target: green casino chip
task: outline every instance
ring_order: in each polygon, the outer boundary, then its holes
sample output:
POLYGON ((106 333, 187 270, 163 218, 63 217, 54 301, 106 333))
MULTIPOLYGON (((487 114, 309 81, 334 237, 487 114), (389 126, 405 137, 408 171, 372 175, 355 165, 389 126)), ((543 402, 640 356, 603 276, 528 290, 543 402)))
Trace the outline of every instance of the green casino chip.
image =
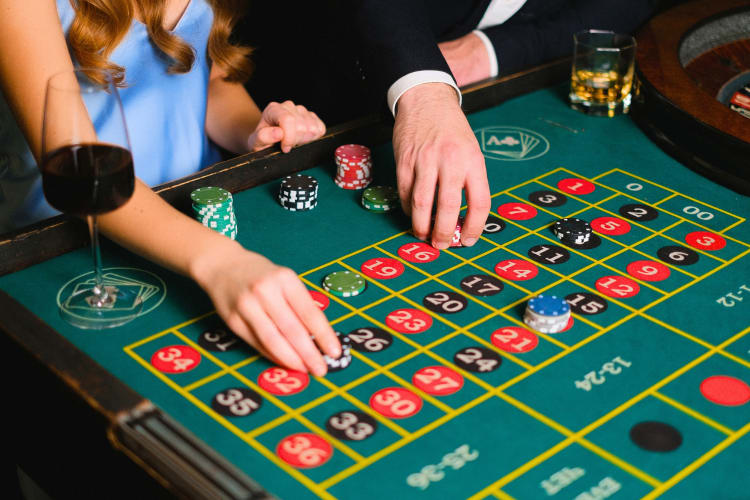
POLYGON ((323 281, 323 288, 327 291, 339 297, 352 297, 360 294, 366 287, 366 282, 360 274, 347 271, 339 271, 328 274, 323 281))
POLYGON ((217 187, 202 187, 193 191, 190 196, 194 204, 203 206, 212 205, 221 205, 231 199, 231 193, 223 188, 217 187))
POLYGON ((394 205, 398 200, 398 195, 395 189, 391 186, 373 186, 364 190, 362 197, 363 200, 373 204, 386 205, 394 205))

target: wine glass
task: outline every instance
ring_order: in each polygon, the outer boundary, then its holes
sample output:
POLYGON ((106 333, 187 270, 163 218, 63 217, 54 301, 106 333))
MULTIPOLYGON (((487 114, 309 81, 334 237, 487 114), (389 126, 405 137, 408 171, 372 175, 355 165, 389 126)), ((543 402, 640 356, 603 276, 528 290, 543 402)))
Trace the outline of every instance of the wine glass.
POLYGON ((80 328, 100 329, 118 326, 137 317, 142 307, 142 301, 135 286, 119 273, 103 275, 98 237, 97 215, 112 211, 126 203, 133 193, 135 180, 130 144, 120 97, 110 72, 104 70, 83 68, 54 74, 47 82, 43 119, 41 171, 44 195, 51 206, 65 213, 87 219, 95 270, 77 277, 60 290, 70 290, 65 297, 57 297, 61 315, 66 321, 80 328))

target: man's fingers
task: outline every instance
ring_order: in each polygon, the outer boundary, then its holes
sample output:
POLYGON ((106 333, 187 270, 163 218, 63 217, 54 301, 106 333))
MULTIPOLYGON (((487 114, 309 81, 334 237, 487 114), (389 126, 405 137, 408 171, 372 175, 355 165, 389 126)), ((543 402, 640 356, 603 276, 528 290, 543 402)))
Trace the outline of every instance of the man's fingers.
POLYGON ((482 233, 485 224, 491 208, 491 201, 483 157, 479 158, 480 165, 474 166, 468 171, 465 185, 465 189, 468 208, 462 230, 461 241, 464 246, 471 246, 476 242, 482 233))
POLYGON ((449 247, 455 231, 461 205, 463 184, 463 179, 451 174, 444 173, 439 180, 439 186, 437 208, 437 213, 432 233, 432 245, 439 249, 444 249, 449 247))
MULTIPOLYGON (((437 170, 433 168, 414 168, 415 176, 411 196, 411 208, 412 226, 414 234, 418 239, 425 240, 430 236, 432 212, 437 181, 437 170)), ((435 159, 424 156, 417 161, 433 161, 435 159)))

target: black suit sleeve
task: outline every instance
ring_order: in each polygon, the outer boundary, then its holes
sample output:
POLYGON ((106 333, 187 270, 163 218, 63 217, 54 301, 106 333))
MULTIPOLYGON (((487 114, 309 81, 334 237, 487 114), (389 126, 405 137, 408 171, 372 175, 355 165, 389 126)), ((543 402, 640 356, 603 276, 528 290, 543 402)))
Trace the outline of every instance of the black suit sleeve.
POLYGON ((544 2, 531 1, 506 23, 481 30, 488 36, 496 52, 499 74, 504 75, 556 58, 571 54, 573 50, 573 34, 584 29, 595 29, 610 30, 622 33, 631 33, 647 19, 653 12, 652 0, 569 0, 559 9, 551 13, 544 12, 541 8, 535 12, 536 5, 544 2))
POLYGON ((427 14, 428 10, 424 0, 344 0, 345 8, 350 12, 352 25, 350 27, 359 43, 359 50, 362 67, 370 89, 379 100, 386 101, 387 91, 392 84, 404 75, 421 70, 437 70, 452 74, 440 51, 427 14))

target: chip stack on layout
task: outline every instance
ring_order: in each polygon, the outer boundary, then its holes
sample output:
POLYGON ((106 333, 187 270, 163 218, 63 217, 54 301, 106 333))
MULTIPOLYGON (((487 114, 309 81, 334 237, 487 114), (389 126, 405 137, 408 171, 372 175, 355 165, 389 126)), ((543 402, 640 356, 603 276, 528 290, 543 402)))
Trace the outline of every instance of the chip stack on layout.
POLYGON ((282 207, 291 211, 304 211, 313 209, 317 206, 318 182, 314 177, 308 175, 296 174, 284 178, 281 182, 278 199, 282 207))
POLYGON ((372 159, 370 149, 363 145, 351 144, 346 144, 338 147, 335 152, 335 160, 337 167, 337 171, 335 179, 336 185, 343 189, 356 190, 366 188, 372 181, 372 159))
POLYGON ((450 247, 459 247, 463 246, 461 242, 462 229, 464 222, 464 217, 459 216, 452 238, 451 242, 450 247))
POLYGON ((528 301, 524 316, 524 323, 535 330, 544 333, 556 333, 565 329, 570 319, 570 306, 564 299, 553 295, 539 295, 528 301))
POLYGON ((363 207, 372 212, 387 212, 397 207, 399 202, 398 193, 397 195, 396 189, 390 186, 373 186, 364 190, 361 199, 361 203, 363 207))
POLYGON ((238 230, 237 223, 233 209, 233 199, 230 192, 220 187, 204 187, 194 190, 191 194, 193 216, 205 226, 218 232, 232 239, 236 239, 238 230))
POLYGON ((563 218, 556 221, 553 228, 554 234, 564 243, 574 245, 582 245, 590 240, 592 233, 591 225, 587 221, 577 218, 563 218))
POLYGON ((350 365, 352 360, 351 347, 351 342, 347 335, 345 335, 339 332, 336 332, 341 345, 341 356, 336 359, 324 354, 323 358, 327 365, 329 372, 334 372, 342 370, 346 368, 350 365))

